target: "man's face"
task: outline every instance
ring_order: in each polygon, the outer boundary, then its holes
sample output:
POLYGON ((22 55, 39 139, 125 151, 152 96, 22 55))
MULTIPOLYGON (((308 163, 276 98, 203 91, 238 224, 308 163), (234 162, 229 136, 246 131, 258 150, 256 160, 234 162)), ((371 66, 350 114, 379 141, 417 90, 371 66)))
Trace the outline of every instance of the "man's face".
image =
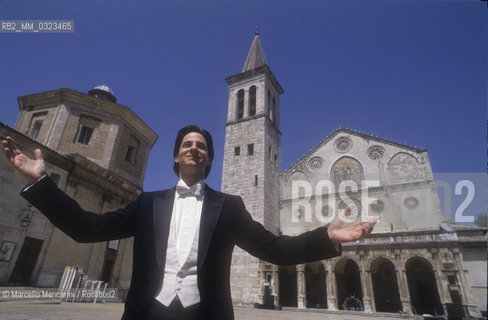
POLYGON ((200 133, 194 132, 189 132, 183 139, 178 154, 175 158, 175 163, 179 163, 180 177, 191 177, 204 180, 206 167, 210 164, 207 147, 206 140, 200 133))

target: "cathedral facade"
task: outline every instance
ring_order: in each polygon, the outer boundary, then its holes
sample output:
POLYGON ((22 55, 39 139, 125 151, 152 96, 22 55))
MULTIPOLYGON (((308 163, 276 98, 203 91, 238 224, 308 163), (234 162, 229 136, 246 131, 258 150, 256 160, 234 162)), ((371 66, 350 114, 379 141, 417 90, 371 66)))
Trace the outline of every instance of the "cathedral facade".
POLYGON ((293 236, 327 224, 347 206, 351 206, 354 215, 372 215, 381 217, 371 235, 357 242, 342 245, 342 255, 332 259, 294 266, 276 266, 250 256, 238 248, 234 251, 232 273, 232 291, 234 303, 238 305, 326 309, 331 311, 354 310, 370 313, 379 312, 404 312, 410 314, 442 314, 456 317, 479 316, 481 310, 486 310, 486 229, 456 226, 443 218, 436 187, 427 151, 380 138, 341 128, 336 130, 284 172, 281 172, 280 117, 280 95, 284 92, 267 64, 259 37, 256 33, 242 72, 226 79, 229 85, 229 97, 221 191, 240 195, 253 217, 273 233, 293 236))

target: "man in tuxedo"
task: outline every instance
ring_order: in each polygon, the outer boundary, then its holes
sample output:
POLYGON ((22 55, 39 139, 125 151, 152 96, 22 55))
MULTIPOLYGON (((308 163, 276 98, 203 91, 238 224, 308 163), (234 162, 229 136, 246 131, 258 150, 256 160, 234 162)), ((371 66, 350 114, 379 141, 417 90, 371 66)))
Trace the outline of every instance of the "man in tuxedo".
POLYGON ((136 201, 117 211, 100 214, 85 211, 71 198, 59 189, 46 175, 41 150, 35 150, 35 159, 30 159, 17 149, 12 138, 8 137, 2 142, 5 155, 9 163, 30 183, 20 194, 45 215, 57 227, 78 242, 93 242, 134 237, 132 278, 122 319, 204 319, 225 320, 234 318, 230 290, 230 270, 233 247, 237 245, 256 257, 281 265, 299 264, 340 255, 340 243, 358 240, 371 232, 375 222, 345 222, 335 219, 329 228, 321 227, 294 237, 274 235, 253 219, 247 211, 240 197, 224 194, 213 190, 204 183, 209 173, 214 154, 212 138, 208 132, 194 125, 183 127, 178 133, 174 149, 174 170, 180 179, 174 188, 155 192, 143 192, 136 201))

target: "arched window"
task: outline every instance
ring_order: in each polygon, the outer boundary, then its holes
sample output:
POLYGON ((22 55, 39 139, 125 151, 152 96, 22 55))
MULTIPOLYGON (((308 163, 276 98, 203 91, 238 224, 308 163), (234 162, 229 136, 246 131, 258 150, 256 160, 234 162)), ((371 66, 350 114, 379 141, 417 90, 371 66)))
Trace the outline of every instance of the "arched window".
POLYGON ((256 86, 251 86, 249 89, 249 116, 252 116, 256 114, 256 86))
POLYGON ((419 180, 423 179, 422 170, 417 159, 412 155, 405 152, 399 152, 393 156, 390 160, 388 164, 388 172, 392 182, 403 182, 410 181, 419 180))
POLYGON ((237 118, 238 120, 243 118, 244 112, 244 90, 242 89, 238 91, 237 96, 237 118))

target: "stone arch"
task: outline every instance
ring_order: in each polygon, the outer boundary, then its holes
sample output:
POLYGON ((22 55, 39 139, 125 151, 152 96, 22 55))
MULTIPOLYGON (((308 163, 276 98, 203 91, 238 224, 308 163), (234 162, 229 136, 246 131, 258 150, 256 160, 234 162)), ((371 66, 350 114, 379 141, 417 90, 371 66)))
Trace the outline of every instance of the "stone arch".
POLYGON ((422 314, 426 313, 431 314, 443 314, 443 308, 440 301, 440 297, 432 264, 428 260, 423 257, 417 256, 413 256, 406 261, 405 265, 407 280, 413 312, 417 314, 422 314))
POLYGON ((331 180, 334 184, 337 189, 342 181, 351 181, 357 185, 358 189, 360 188, 361 181, 364 180, 364 172, 363 167, 360 162, 356 159, 352 157, 348 156, 343 156, 334 162, 331 168, 330 173, 331 180))
POLYGON ((414 156, 408 153, 404 152, 398 152, 389 160, 388 167, 388 171, 390 178, 392 182, 404 182, 417 180, 422 178, 422 171, 418 159, 414 156))
POLYGON ((344 260, 351 260, 359 266, 360 266, 360 264, 358 260, 352 255, 346 254, 344 254, 336 258, 332 259, 331 264, 331 270, 337 270, 337 268, 343 268, 343 263, 345 263, 344 260))
POLYGON ((308 263, 305 267, 306 296, 307 302, 307 308, 327 308, 326 276, 325 271, 323 264, 319 261, 314 261, 316 262, 308 263))
POLYGON ((339 309, 354 310, 364 310, 362 292, 359 264, 350 258, 344 258, 339 260, 335 263, 334 270, 336 276, 337 296, 339 309))
POLYGON ((376 310, 378 312, 391 312, 395 313, 402 310, 402 306, 400 297, 400 293, 396 273, 396 266, 390 259, 380 256, 373 259, 370 266, 372 279, 373 293, 376 310))
POLYGON ((292 265, 293 266, 279 266, 279 289, 280 305, 287 307, 298 307, 297 286, 297 273, 296 266, 292 265))
POLYGON ((431 257, 427 256, 422 256, 424 255, 416 253, 412 253, 410 254, 409 254, 402 260, 405 261, 404 267, 405 265, 406 267, 406 262, 410 261, 409 260, 418 258, 419 259, 424 260, 431 266, 435 265, 435 264, 431 257))
POLYGON ((377 262, 375 261, 383 259, 386 260, 392 264, 395 270, 399 270, 400 268, 396 261, 390 257, 382 254, 380 254, 375 256, 368 260, 371 270, 373 267, 373 263, 377 262))

